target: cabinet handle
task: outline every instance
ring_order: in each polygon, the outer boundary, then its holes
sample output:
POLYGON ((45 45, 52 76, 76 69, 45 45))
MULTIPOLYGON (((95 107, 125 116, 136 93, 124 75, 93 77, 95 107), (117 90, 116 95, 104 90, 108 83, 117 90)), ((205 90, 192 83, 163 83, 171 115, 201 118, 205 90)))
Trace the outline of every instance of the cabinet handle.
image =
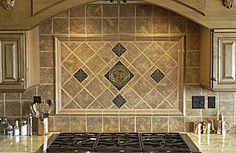
POLYGON ((212 81, 216 81, 216 80, 213 76, 211 79, 212 81))
POLYGON ((19 81, 20 82, 24 82, 26 80, 24 78, 20 78, 19 81))

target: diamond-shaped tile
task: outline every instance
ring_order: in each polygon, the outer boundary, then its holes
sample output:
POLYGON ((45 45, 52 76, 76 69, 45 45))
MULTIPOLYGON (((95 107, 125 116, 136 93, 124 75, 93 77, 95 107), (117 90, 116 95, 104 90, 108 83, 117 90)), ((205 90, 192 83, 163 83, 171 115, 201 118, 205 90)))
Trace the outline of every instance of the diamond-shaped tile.
POLYGON ((126 101, 120 94, 116 96, 115 99, 114 98, 112 102, 119 108, 121 108, 126 102, 126 101))
POLYGON ((79 69, 74 75, 74 77, 81 83, 89 76, 85 73, 87 72, 85 72, 81 69, 79 69))
POLYGON ((119 61, 105 74, 105 77, 119 90, 120 90, 132 79, 134 75, 119 61))
POLYGON ((122 45, 119 43, 111 50, 119 57, 126 51, 126 48, 122 45))
POLYGON ((150 75, 151 77, 152 78, 158 83, 166 76, 158 69, 155 71, 150 75))

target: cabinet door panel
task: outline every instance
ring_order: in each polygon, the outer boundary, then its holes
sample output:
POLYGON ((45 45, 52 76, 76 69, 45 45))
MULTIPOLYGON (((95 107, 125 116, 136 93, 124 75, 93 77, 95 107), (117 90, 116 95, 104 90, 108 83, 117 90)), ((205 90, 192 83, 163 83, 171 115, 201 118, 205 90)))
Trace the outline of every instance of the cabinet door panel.
POLYGON ((18 62, 17 41, 3 41, 2 44, 3 48, 2 52, 3 60, 3 67, 2 69, 4 73, 3 72, 2 82, 6 83, 9 82, 18 82, 18 72, 19 74, 18 67, 18 62))
POLYGON ((235 39, 226 38, 222 38, 220 41, 220 47, 221 45, 219 52, 219 83, 236 83, 236 74, 235 70, 236 64, 236 44, 235 46, 236 41, 233 40, 235 39))

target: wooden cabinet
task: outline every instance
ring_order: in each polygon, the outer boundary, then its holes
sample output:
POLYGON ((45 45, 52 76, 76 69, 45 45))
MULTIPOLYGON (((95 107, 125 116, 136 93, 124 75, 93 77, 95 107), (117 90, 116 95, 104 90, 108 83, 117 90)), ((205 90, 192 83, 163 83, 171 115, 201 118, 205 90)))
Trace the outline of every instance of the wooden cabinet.
POLYGON ((236 91, 236 31, 230 30, 216 30, 202 29, 201 44, 201 66, 200 77, 201 85, 212 89, 215 91, 236 91))
POLYGON ((26 89, 35 85, 39 84, 39 61, 38 28, 34 28, 33 30, 26 32, 20 31, 22 32, 0 32, 0 92, 22 92, 26 89))

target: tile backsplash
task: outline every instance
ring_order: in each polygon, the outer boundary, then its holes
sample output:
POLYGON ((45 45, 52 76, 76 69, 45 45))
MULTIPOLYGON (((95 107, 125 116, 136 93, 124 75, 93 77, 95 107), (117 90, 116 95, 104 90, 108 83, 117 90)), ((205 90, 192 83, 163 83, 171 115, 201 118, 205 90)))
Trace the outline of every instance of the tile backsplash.
POLYGON ((199 86, 200 58, 200 37, 199 32, 200 26, 189 20, 179 15, 162 8, 148 4, 139 3, 135 4, 95 4, 90 4, 82 5, 61 13, 43 22, 40 26, 40 72, 41 82, 39 86, 28 90, 24 93, 0 93, 0 116, 7 116, 11 119, 20 118, 24 117, 29 111, 28 104, 31 103, 34 95, 40 95, 44 101, 47 98, 55 100, 56 94, 56 64, 57 53, 54 52, 54 37, 67 39, 61 43, 61 56, 62 62, 60 78, 62 83, 61 98, 61 103, 66 110, 72 114, 51 115, 51 119, 52 123, 51 130, 58 131, 97 131, 116 132, 135 131, 139 132, 150 131, 156 132, 171 131, 188 131, 188 122, 197 121, 201 121, 207 119, 215 119, 221 110, 225 115, 225 119, 234 126, 231 131, 235 133, 236 117, 236 94, 232 92, 214 92, 204 89, 199 86), (185 92, 185 97, 184 101, 178 102, 177 95, 179 91, 178 84, 174 82, 179 80, 176 51, 169 51, 169 48, 173 48, 176 43, 172 44, 168 41, 161 43, 153 38, 168 37, 174 36, 183 36, 185 39, 185 57, 185 73, 183 73, 185 80, 184 86, 185 92), (115 87, 113 82, 104 76, 119 60, 134 76, 124 84, 120 90, 115 87), (158 108, 165 109, 169 105, 173 107, 185 102, 185 116, 178 115, 164 114, 160 116, 146 113, 151 110, 158 108), (197 96, 200 95, 205 96, 206 100, 205 109, 192 109, 192 96, 197 96), (118 113, 110 115, 95 113, 100 110, 120 110, 119 107, 122 109, 133 110, 133 115, 129 113, 127 115, 118 113), (207 96, 216 96, 216 109, 207 109, 207 96), (79 110, 85 110, 79 115, 72 115, 79 110), (91 109, 95 112, 85 112, 91 109), (158 58, 161 62, 155 62, 158 58))

